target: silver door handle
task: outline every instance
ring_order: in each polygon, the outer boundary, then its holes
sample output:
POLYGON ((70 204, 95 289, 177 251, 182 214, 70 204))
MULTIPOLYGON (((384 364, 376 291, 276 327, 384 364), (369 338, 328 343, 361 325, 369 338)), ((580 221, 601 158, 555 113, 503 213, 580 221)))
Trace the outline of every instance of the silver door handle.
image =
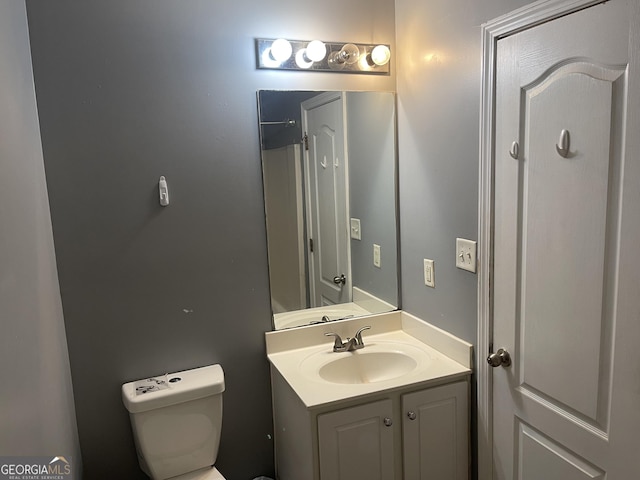
POLYGON ((337 285, 345 285, 346 283, 346 278, 344 274, 343 274, 339 276, 335 276, 333 279, 333 283, 337 285))
POLYGON ((505 349, 500 348, 497 352, 491 354, 487 357, 487 361, 489 365, 495 368, 500 366, 507 367, 511 365, 511 358, 509 353, 505 349))

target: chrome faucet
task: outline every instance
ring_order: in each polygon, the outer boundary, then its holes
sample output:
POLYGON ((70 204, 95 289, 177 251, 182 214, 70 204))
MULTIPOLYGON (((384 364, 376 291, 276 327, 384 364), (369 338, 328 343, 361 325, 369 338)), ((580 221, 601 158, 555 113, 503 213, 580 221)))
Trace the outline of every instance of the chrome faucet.
POLYGON ((319 320, 311 321, 310 324, 313 325, 324 323, 331 321, 330 317, 326 315, 325 315, 323 316, 322 316, 321 320, 319 320))
POLYGON ((348 352, 363 348, 365 347, 364 343, 362 339, 362 332, 365 330, 371 329, 371 326, 364 326, 357 331, 353 338, 347 337, 346 342, 343 342, 341 338, 338 334, 331 332, 325 334, 325 336, 330 336, 334 337, 334 341, 333 352, 348 352))

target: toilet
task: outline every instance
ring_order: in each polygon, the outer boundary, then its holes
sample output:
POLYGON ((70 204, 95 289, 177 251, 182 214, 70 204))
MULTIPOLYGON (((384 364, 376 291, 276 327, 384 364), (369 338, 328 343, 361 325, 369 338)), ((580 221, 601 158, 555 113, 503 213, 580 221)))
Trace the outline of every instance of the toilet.
POLYGON ((225 387, 223 370, 219 364, 203 367, 130 382, 122 385, 122 396, 124 404, 129 412, 140 467, 151 479, 158 480, 168 479, 177 480, 225 480, 214 466, 218 451, 222 420, 222 397, 225 387))

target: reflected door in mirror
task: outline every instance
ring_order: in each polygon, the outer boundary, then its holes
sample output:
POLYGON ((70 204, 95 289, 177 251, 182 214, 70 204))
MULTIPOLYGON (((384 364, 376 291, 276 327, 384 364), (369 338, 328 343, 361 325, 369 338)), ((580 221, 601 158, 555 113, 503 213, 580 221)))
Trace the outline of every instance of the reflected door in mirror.
POLYGON ((351 302, 351 275, 349 263, 347 220, 347 167, 345 157, 344 132, 344 100, 342 92, 326 92, 302 103, 302 119, 305 136, 305 150, 304 155, 306 168, 308 217, 308 236, 313 247, 309 254, 311 307, 351 302), (336 277, 345 281, 333 281, 336 277))

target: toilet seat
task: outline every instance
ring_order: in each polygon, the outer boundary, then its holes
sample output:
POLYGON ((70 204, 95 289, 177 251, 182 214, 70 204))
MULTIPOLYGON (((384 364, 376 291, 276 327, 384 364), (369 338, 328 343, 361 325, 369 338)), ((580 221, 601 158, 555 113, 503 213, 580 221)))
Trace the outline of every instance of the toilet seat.
POLYGON ((209 467, 197 470, 180 475, 172 477, 166 480, 225 480, 222 474, 214 467, 209 467))

